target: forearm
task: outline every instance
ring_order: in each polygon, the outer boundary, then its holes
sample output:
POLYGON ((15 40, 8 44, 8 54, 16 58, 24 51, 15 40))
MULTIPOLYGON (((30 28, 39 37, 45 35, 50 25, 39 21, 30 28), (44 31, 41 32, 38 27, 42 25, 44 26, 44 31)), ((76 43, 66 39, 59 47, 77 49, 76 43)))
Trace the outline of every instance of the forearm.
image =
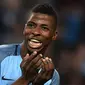
POLYGON ((30 82, 22 77, 19 78, 19 79, 15 81, 12 85, 28 85, 29 83, 30 82))

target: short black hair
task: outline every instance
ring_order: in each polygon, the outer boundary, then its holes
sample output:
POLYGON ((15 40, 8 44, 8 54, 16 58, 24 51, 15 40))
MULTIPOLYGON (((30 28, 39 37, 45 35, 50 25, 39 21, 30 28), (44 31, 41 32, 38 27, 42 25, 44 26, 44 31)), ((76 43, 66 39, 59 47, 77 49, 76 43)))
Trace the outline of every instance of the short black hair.
POLYGON ((44 4, 38 4, 32 8, 31 12, 38 13, 46 14, 54 17, 57 25, 57 21, 58 17, 57 13, 51 4, 47 3, 42 3, 44 4))

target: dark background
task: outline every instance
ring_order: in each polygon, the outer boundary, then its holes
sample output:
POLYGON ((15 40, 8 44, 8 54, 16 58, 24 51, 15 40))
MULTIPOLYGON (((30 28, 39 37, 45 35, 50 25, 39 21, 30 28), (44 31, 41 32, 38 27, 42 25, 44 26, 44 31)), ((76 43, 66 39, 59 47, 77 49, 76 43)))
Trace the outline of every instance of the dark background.
POLYGON ((58 13, 58 37, 56 41, 51 44, 49 48, 51 48, 51 49, 47 51, 48 55, 51 55, 53 59, 55 65, 60 75, 60 85, 85 85, 85 0, 29 0, 0 0, 0 44, 20 43, 21 43, 23 39, 22 31, 23 32, 24 25, 26 22, 28 15, 28 13, 35 4, 47 2, 53 5, 53 6, 58 13))

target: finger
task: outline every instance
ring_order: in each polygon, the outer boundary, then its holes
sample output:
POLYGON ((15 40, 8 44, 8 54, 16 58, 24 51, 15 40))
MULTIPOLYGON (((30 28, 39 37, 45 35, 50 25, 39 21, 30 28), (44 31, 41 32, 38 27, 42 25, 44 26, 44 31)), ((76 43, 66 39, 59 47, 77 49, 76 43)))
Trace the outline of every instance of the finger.
POLYGON ((36 65, 33 65, 38 67, 42 62, 42 54, 39 54, 38 56, 33 59, 31 63, 34 64, 36 65))
POLYGON ((54 68, 54 66, 52 62, 51 58, 45 57, 47 58, 43 59, 44 66, 42 72, 43 74, 44 72, 44 75, 47 75, 50 71, 51 73, 54 68))
POLYGON ((25 61, 29 58, 29 54, 27 53, 25 57, 22 59, 25 61))
POLYGON ((54 69, 54 65, 51 58, 48 59, 49 70, 53 70, 54 69))
POLYGON ((43 65, 42 59, 41 59, 34 65, 33 69, 34 67, 38 74, 39 73, 42 71, 43 65))
POLYGON ((29 61, 30 61, 37 55, 37 51, 34 51, 30 56, 28 60, 29 61))
POLYGON ((43 59, 44 67, 45 71, 42 70, 39 74, 38 72, 38 76, 37 74, 35 81, 34 82, 40 81, 38 80, 40 79, 44 79, 44 81, 46 81, 52 78, 53 72, 54 72, 53 69, 54 71, 53 63, 51 58, 45 57, 47 58, 43 59))
POLYGON ((29 58, 29 54, 27 53, 25 57, 23 59, 20 65, 22 71, 25 76, 26 71, 25 73, 26 69, 25 70, 26 66, 26 63, 29 58))
MULTIPOLYGON (((26 55, 26 57, 24 58, 24 60, 21 65, 22 67, 22 71, 25 72, 23 74, 26 74, 25 76, 27 76, 28 70, 30 73, 34 71, 34 68, 32 67, 37 62, 37 59, 32 59, 33 57, 35 57, 36 54, 38 53, 35 51, 30 56, 26 55), (32 60, 31 59, 32 59, 32 60)), ((40 57, 39 57, 40 58, 40 57)))
POLYGON ((25 77, 26 79, 28 76, 28 72, 32 73, 31 72, 31 65, 29 65, 32 59, 36 56, 37 52, 35 50, 29 57, 29 54, 28 54, 24 57, 22 62, 21 65, 20 65, 23 73, 22 73, 25 77))
POLYGON ((42 57, 42 55, 40 53, 38 56, 33 59, 32 60, 30 63, 31 66, 34 66, 32 65, 36 66, 37 65, 36 62, 37 64, 42 57))
POLYGON ((20 67, 24 67, 25 63, 26 65, 26 61, 29 57, 29 54, 26 54, 26 55, 23 59, 20 65, 20 67))
POLYGON ((31 60, 37 53, 35 50, 29 57, 29 54, 28 54, 24 57, 22 62, 21 63, 21 67, 22 67, 26 68, 27 64, 29 64, 31 60))
POLYGON ((36 83, 40 81, 40 84, 43 85, 43 83, 44 83, 48 80, 47 77, 47 72, 41 72, 37 74, 35 80, 32 82, 37 85, 39 85, 36 83))
POLYGON ((47 75, 47 79, 53 78, 52 77, 54 70, 54 65, 51 58, 48 58, 48 62, 47 60, 48 64, 48 68, 49 66, 47 74, 45 75, 47 75))
POLYGON ((43 59, 44 66, 44 70, 47 71, 48 71, 49 68, 48 63, 48 57, 47 57, 43 59))
POLYGON ((31 69, 31 71, 35 70, 36 72, 36 70, 40 65, 42 62, 41 60, 42 56, 42 55, 40 54, 30 62, 26 69, 29 70, 27 69, 31 69))
POLYGON ((45 57, 45 59, 42 58, 42 65, 39 72, 38 71, 39 75, 38 76, 42 75, 45 76, 47 75, 48 71, 47 72, 48 68, 48 63, 45 57))
POLYGON ((40 65, 41 67, 42 62, 40 58, 35 64, 34 66, 33 64, 33 68, 37 69, 40 65))

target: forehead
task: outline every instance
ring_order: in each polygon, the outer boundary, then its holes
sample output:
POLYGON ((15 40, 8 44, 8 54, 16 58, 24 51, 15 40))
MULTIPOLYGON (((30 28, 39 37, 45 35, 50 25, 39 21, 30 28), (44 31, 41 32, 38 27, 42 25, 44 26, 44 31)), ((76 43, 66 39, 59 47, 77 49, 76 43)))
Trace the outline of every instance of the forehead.
POLYGON ((45 22, 48 21, 46 22, 51 22, 52 24, 52 20, 54 24, 54 17, 46 14, 38 13, 31 13, 31 14, 28 19, 28 21, 32 20, 36 20, 37 18, 38 21, 41 20, 45 22))

